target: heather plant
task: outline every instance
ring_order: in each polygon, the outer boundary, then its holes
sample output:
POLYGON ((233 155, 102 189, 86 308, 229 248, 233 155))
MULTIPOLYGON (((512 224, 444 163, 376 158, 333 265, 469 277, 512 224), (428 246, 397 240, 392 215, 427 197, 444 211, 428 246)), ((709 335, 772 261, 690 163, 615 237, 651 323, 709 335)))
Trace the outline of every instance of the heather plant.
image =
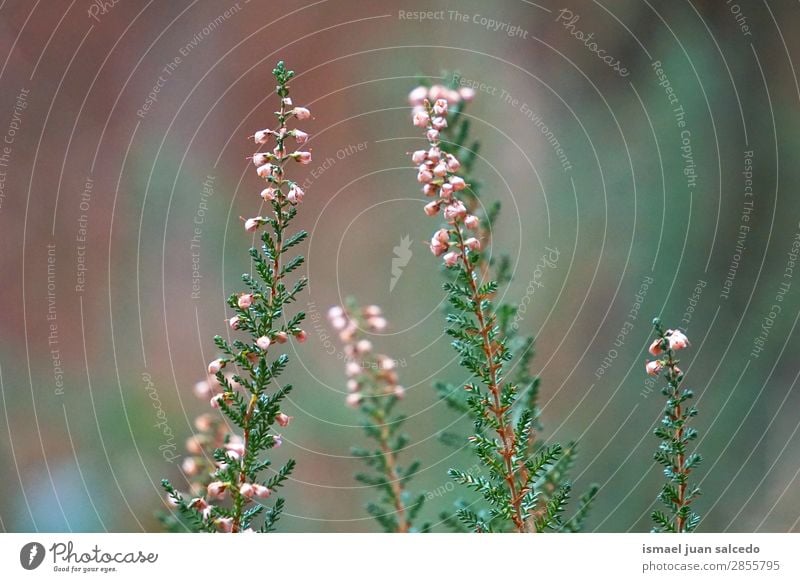
POLYGON ((280 101, 275 128, 258 130, 253 137, 257 146, 275 143, 271 151, 259 151, 251 156, 257 175, 267 183, 260 195, 271 212, 244 220, 245 232, 260 232, 261 248, 251 248, 249 252, 254 273, 241 275, 247 290, 230 296, 227 302, 233 313, 228 322, 231 331, 245 337, 229 341, 218 335, 213 339, 221 355, 207 366, 212 381, 210 405, 224 414, 229 431, 220 435, 216 422, 202 422, 200 433, 189 442, 203 441, 203 447, 189 448, 193 460, 184 462, 184 469, 192 469, 189 495, 182 494, 167 479, 162 482, 183 526, 192 531, 225 532, 272 531, 284 508, 284 501, 278 498, 270 507, 265 502, 283 485, 295 466, 292 458, 276 469, 265 453, 282 445, 282 435, 276 430, 287 426, 292 419, 280 408, 292 385, 281 385, 278 379, 290 359, 279 347, 292 339, 304 342, 308 336, 300 326, 306 315, 300 310, 290 316, 291 307, 307 282, 303 275, 290 284, 289 276, 304 263, 303 255, 291 256, 290 251, 307 237, 306 231, 291 232, 290 225, 305 194, 299 185, 287 177, 287 163, 309 164, 312 158, 308 151, 293 151, 292 141, 300 147, 307 142, 308 134, 297 128, 289 128, 289 121, 309 119, 309 109, 293 105, 289 92, 289 82, 295 74, 279 62, 273 72, 277 84, 276 93, 280 101), (211 463, 198 463, 198 457, 212 446, 211 463))
POLYGON ((682 387, 684 375, 678 365, 679 361, 676 357, 676 352, 690 346, 687 337, 679 330, 665 329, 657 317, 653 322, 656 336, 649 348, 649 352, 658 359, 647 361, 646 370, 650 376, 663 376, 666 381, 661 393, 667 397, 664 415, 654 433, 661 441, 654 457, 655 461, 664 467, 663 472, 667 480, 660 492, 658 498, 666 508, 667 512, 656 510, 651 515, 655 525, 652 531, 661 532, 682 533, 695 531, 701 516, 693 510, 693 503, 701 494, 699 487, 689 485, 689 476, 702 460, 701 454, 688 451, 689 444, 697 438, 698 432, 688 425, 690 419, 698 414, 697 408, 688 404, 693 397, 693 391, 682 387))
POLYGON ((398 402, 404 397, 405 389, 399 383, 397 361, 389 356, 375 352, 372 342, 366 337, 365 330, 380 331, 388 325, 380 308, 374 305, 360 308, 352 301, 346 306, 337 306, 330 309, 328 315, 331 326, 336 330, 343 344, 346 358, 347 392, 346 404, 359 411, 363 419, 362 425, 366 437, 373 443, 369 448, 353 446, 352 453, 364 462, 370 471, 355 475, 358 481, 377 490, 380 500, 368 504, 366 509, 385 532, 402 533, 428 530, 428 524, 416 525, 416 519, 425 499, 424 494, 414 495, 406 487, 420 466, 417 460, 404 467, 400 466, 399 455, 410 440, 400 429, 406 417, 395 412, 398 402))
MULTIPOLYGON (((575 442, 565 446, 543 443, 536 435, 540 429, 538 399, 539 379, 530 372, 533 355, 533 338, 518 334, 518 306, 494 300, 500 286, 510 283, 512 275, 507 257, 492 258, 489 252, 492 228, 501 207, 497 201, 488 206, 480 199, 478 182, 471 175, 479 144, 471 141, 469 121, 463 114, 463 108, 475 95, 471 89, 438 85, 417 87, 409 94, 414 125, 424 130, 428 146, 412 153, 412 160, 418 167, 417 179, 425 195, 433 199, 423 208, 428 216, 442 215, 446 225, 435 232, 429 245, 433 254, 443 259, 446 281, 444 285, 449 304, 446 330, 471 381, 462 388, 446 382, 436 382, 437 393, 450 407, 472 419, 475 430, 466 439, 478 461, 472 470, 449 469, 452 479, 478 492, 484 501, 478 509, 460 500, 454 515, 444 514, 443 521, 455 531, 498 532, 580 531, 598 489, 594 485, 581 499, 577 512, 567 521, 562 517, 572 489, 567 477, 575 457, 575 442)), ((444 440, 462 444, 466 441, 448 434, 444 440)))

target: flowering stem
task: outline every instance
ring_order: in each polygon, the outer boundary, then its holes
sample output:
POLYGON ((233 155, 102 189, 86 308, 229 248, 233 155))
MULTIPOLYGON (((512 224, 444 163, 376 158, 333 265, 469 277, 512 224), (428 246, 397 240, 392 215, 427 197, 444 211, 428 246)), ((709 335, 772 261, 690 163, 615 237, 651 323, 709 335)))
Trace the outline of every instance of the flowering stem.
POLYGON ((659 318, 653 321, 657 337, 649 347, 649 353, 660 358, 646 364, 648 374, 656 376, 663 372, 668 384, 661 391, 667 398, 664 416, 655 434, 662 441, 653 458, 663 466, 668 482, 662 487, 659 498, 670 511, 670 516, 661 511, 654 511, 652 517, 656 525, 656 531, 683 533, 694 531, 701 517, 692 510, 692 503, 701 494, 698 487, 689 488, 688 481, 691 471, 703 460, 698 453, 686 454, 687 443, 697 438, 697 431, 687 425, 689 419, 697 414, 696 408, 683 404, 693 397, 693 391, 679 387, 684 377, 674 353, 689 346, 688 339, 681 331, 663 329, 659 318))
POLYGON ((357 473, 356 479, 383 492, 382 504, 371 503, 367 505, 367 510, 387 532, 402 533, 428 529, 428 524, 414 528, 413 522, 424 501, 424 494, 412 499, 405 485, 420 464, 416 461, 404 469, 399 466, 398 452, 407 444, 407 437, 397 432, 404 419, 401 415, 392 417, 392 409, 404 395, 405 389, 398 384, 399 379, 396 368, 396 361, 385 355, 374 353, 372 342, 364 337, 361 330, 366 329, 381 330, 387 325, 379 307, 374 305, 360 309, 349 299, 347 308, 339 306, 330 309, 328 315, 331 324, 344 344, 344 351, 347 358, 346 368, 348 377, 347 385, 348 393, 346 401, 349 406, 359 409, 367 421, 363 426, 365 433, 376 443, 377 449, 352 448, 354 454, 375 470, 375 474, 357 473))
POLYGON ((227 341, 218 335, 213 340, 224 356, 209 363, 208 372, 222 390, 211 399, 211 406, 221 409, 232 423, 241 429, 243 435, 227 434, 222 446, 214 451, 215 470, 207 487, 207 497, 197 497, 188 502, 166 481, 164 485, 183 516, 198 530, 228 532, 252 531, 255 517, 262 516, 261 532, 272 531, 283 508, 283 499, 277 499, 271 509, 262 504, 252 505, 256 498, 268 498, 288 477, 296 465, 291 458, 266 481, 260 483, 257 475, 271 466, 271 460, 258 456, 261 452, 282 445, 281 437, 273 431, 274 424, 286 427, 292 418, 281 411, 280 404, 291 389, 291 385, 278 386, 274 392, 266 393, 289 361, 285 352, 272 359, 272 345, 285 343, 291 335, 299 342, 306 341, 307 333, 299 327, 306 314, 300 311, 276 326, 278 319, 286 315, 286 308, 306 286, 308 280, 301 276, 288 291, 284 284, 285 276, 301 266, 305 258, 300 254, 283 263, 282 254, 308 237, 302 230, 286 238, 285 233, 305 193, 297 184, 284 178, 284 166, 289 159, 307 165, 311 160, 310 152, 298 150, 288 154, 285 141, 291 136, 300 144, 307 142, 308 134, 297 128, 289 130, 286 123, 291 118, 302 120, 310 117, 309 109, 292 106, 287 82, 295 75, 280 61, 273 71, 277 84, 276 93, 281 98, 277 129, 262 129, 252 136, 257 145, 263 145, 275 138, 274 150, 257 152, 251 156, 258 176, 268 183, 261 196, 273 209, 272 216, 248 218, 244 222, 245 231, 252 234, 265 225, 270 226, 261 233, 262 248, 250 248, 255 274, 243 274, 242 279, 250 291, 229 296, 228 304, 237 314, 228 321, 231 329, 249 333, 248 341, 237 340, 227 341), (230 363, 238 370, 229 376, 222 371, 230 363))

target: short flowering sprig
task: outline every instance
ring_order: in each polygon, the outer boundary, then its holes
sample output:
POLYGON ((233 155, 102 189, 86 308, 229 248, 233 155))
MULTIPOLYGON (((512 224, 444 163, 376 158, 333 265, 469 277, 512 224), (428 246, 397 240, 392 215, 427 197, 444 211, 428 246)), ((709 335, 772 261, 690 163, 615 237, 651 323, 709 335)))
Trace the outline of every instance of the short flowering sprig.
POLYGON ((570 485, 562 484, 552 496, 541 515, 534 514, 541 498, 537 486, 563 454, 560 444, 544 447, 534 457, 529 454, 536 422, 533 410, 523 405, 517 413, 518 385, 504 378, 504 365, 513 359, 506 337, 502 335, 500 321, 491 300, 498 287, 497 281, 481 281, 481 220, 469 212, 459 193, 467 188, 467 182, 458 174, 461 164, 454 154, 443 151, 440 133, 448 127, 449 103, 444 97, 431 102, 426 95, 413 109, 413 124, 424 129, 429 148, 412 153, 412 161, 418 165, 417 179, 423 186, 423 194, 435 199, 424 207, 428 217, 442 214, 447 226, 436 230, 429 246, 435 256, 442 257, 445 267, 454 272, 453 278, 445 284, 449 302, 457 310, 448 315, 448 332, 461 358, 460 362, 478 382, 469 383, 464 387, 467 394, 465 408, 474 421, 475 432, 468 440, 486 471, 486 476, 454 469, 448 471, 455 480, 481 493, 490 509, 481 515, 462 505, 457 512, 459 518, 470 530, 482 532, 510 530, 520 532, 556 529, 562 526, 561 516, 569 495, 570 485))
POLYGON ((367 474, 356 474, 357 480, 380 491, 382 496, 379 502, 367 504, 367 510, 386 532, 403 533, 428 530, 428 524, 414 525, 425 498, 424 494, 414 496, 407 488, 407 484, 419 468, 419 462, 415 461, 405 468, 399 465, 399 453, 408 443, 408 437, 399 430, 406 417, 394 414, 394 409, 406 392, 399 382, 396 360, 375 352, 371 341, 366 338, 362 330, 382 330, 388 325, 379 307, 374 305, 361 309, 351 301, 347 307, 341 306, 332 307, 328 313, 330 324, 338 333, 343 344, 346 357, 347 391, 346 404, 360 411, 364 418, 363 428, 367 437, 374 441, 377 449, 354 447, 352 453, 362 459, 374 472, 367 474))
POLYGON ((257 152, 252 157, 257 173, 267 184, 260 197, 271 206, 272 214, 245 219, 245 231, 254 232, 267 225, 261 235, 262 248, 250 248, 250 254, 257 278, 245 273, 242 278, 249 291, 231 295, 227 303, 235 314, 227 322, 231 330, 248 334, 249 341, 235 340, 230 342, 218 335, 213 340, 223 356, 209 363, 208 372, 219 384, 221 391, 210 399, 211 406, 220 409, 242 434, 229 436, 224 446, 216 449, 213 454, 216 466, 204 495, 187 502, 165 479, 164 486, 185 519, 201 531, 241 532, 246 531, 272 531, 285 503, 278 498, 270 509, 260 501, 269 497, 286 481, 296 463, 290 459, 277 470, 271 469, 272 462, 262 454, 283 444, 281 435, 274 427, 288 427, 291 419, 280 406, 292 386, 275 382, 289 361, 286 353, 275 356, 273 352, 292 338, 302 343, 307 339, 307 333, 299 327, 306 315, 301 311, 288 318, 287 308, 306 286, 307 278, 301 277, 287 289, 286 278, 304 263, 302 255, 286 259, 284 255, 308 236, 303 230, 287 236, 288 228, 304 195, 301 187, 286 177, 285 165, 293 161, 306 164, 312 160, 308 151, 289 152, 289 137, 302 146, 309 136, 300 129, 289 129, 286 123, 292 119, 304 120, 311 116, 307 108, 293 106, 287 82, 295 75, 280 62, 273 71, 277 84, 276 91, 280 101, 276 128, 260 130, 253 137, 256 145, 263 145, 274 139, 275 147, 271 152, 257 152), (230 365, 236 370, 229 377, 222 372, 230 365), (269 469, 273 473, 267 480, 260 476, 269 469))
POLYGON ((689 419, 697 415, 697 408, 686 404, 693 396, 692 391, 681 387, 684 375, 678 366, 679 361, 675 357, 676 352, 690 346, 687 337, 679 330, 665 329, 657 317, 653 322, 656 338, 649 347, 649 352, 658 359, 646 362, 646 372, 652 376, 664 375, 667 383, 661 392, 667 399, 664 415, 654 433, 661 441, 654 458, 662 467, 667 480, 658 496, 669 512, 653 511, 652 518, 655 523, 653 531, 679 533, 695 531, 701 516, 693 510, 692 503, 702 494, 698 487, 689 485, 689 476, 702 461, 702 457, 696 452, 688 452, 688 444, 697 438, 698 434, 694 428, 688 426, 689 419))

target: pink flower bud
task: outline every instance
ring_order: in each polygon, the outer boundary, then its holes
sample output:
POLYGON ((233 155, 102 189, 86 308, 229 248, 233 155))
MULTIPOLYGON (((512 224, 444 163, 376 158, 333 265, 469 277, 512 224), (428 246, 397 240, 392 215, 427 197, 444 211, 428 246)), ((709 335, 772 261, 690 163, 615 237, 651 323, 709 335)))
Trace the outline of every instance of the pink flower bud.
POLYGON ((273 435, 273 446, 274 448, 278 448, 283 445, 283 440, 281 435, 273 435))
POLYGON ((220 481, 212 481, 207 487, 208 497, 213 498, 218 498, 222 496, 227 486, 227 484, 220 481))
POLYGON ((259 484, 253 484, 253 490, 256 497, 263 498, 267 498, 270 496, 271 492, 266 486, 259 484))
POLYGON ((456 176, 451 176, 449 179, 449 183, 452 185, 454 190, 457 191, 463 190, 466 186, 465 182, 462 177, 456 176))
POLYGON ((203 452, 202 446, 199 439, 195 436, 194 436, 187 439, 186 443, 186 447, 187 451, 191 454, 198 455, 203 452))
POLYGON ((445 207, 444 214, 445 219, 449 222, 453 222, 457 220, 465 218, 467 212, 466 208, 462 202, 458 200, 453 201, 445 207))
POLYGON ((434 239, 430 245, 430 249, 433 255, 438 257, 444 254, 449 249, 449 245, 440 242, 434 239))
POLYGON ((436 116, 431 120, 431 124, 435 130, 442 130, 448 126, 447 122, 445 118, 440 116, 436 116))
POLYGON ((413 163, 417 164, 421 164, 426 160, 427 156, 427 152, 424 150, 418 150, 412 153, 412 159, 413 163))
POLYGON ((481 249, 481 243, 476 237, 471 237, 464 241, 465 246, 471 250, 475 251, 481 249))
POLYGON ((181 467, 184 473, 188 476, 193 476, 197 474, 198 470, 197 463, 193 457, 188 457, 183 460, 181 467))
POLYGON ((439 147, 433 146, 428 151, 428 158, 430 161, 435 163, 440 161, 441 157, 441 151, 439 147))
POLYGON ((446 159, 446 163, 447 167, 451 172, 455 172, 459 170, 461 166, 460 161, 451 154, 447 154, 446 159))
POLYGON ((240 319, 238 316, 234 316, 234 317, 229 318, 228 323, 231 329, 235 330, 239 329, 240 319))
POLYGON ((201 399, 205 399, 210 397, 213 393, 210 385, 208 381, 202 380, 204 381, 198 381, 194 386, 193 391, 196 396, 201 399))
POLYGON ((433 112, 438 116, 442 116, 446 114, 448 109, 448 102, 444 99, 437 99, 433 106, 433 112))
POLYGON ((302 202, 304 195, 304 191, 300 187, 295 184, 293 184, 288 191, 287 198, 290 202, 294 204, 298 204, 302 202))
POLYGON ((427 112, 423 111, 417 111, 413 116, 413 125, 422 128, 426 128, 430 121, 430 117, 427 112))
POLYGON ((443 244, 449 245, 450 241, 450 230, 442 228, 436 231, 433 236, 432 242, 437 241, 443 244))
POLYGON ((460 98, 467 102, 469 102, 473 100, 475 96, 475 90, 469 87, 461 87, 458 91, 460 98))
POLYGON ((224 395, 222 394, 217 394, 210 399, 209 404, 212 408, 216 409, 220 408, 220 403, 225 400, 224 399, 224 395))
POLYGON ((440 209, 440 204, 437 200, 429 203, 424 206, 424 211, 427 216, 434 216, 438 214, 440 209))
POLYGON ((307 165, 312 161, 311 153, 308 151, 300 151, 293 154, 295 160, 302 164, 307 165))
POLYGON ((448 172, 447 167, 445 164, 440 162, 433 169, 433 175, 437 177, 444 177, 447 173, 448 172))
POLYGON ((265 153, 257 153, 253 155, 252 160, 253 164, 257 167, 261 166, 267 163, 269 159, 268 155, 265 153))
POLYGON ((287 342, 288 340, 288 335, 285 331, 281 331, 276 333, 274 339, 277 343, 281 343, 282 344, 287 342))
POLYGON ((380 368, 385 371, 390 371, 396 369, 396 361, 391 358, 385 356, 380 358, 379 363, 380 368))
POLYGON ((439 138, 439 131, 436 129, 431 128, 433 129, 429 129, 426 133, 426 138, 431 142, 436 142, 439 138))
POLYGON ((248 309, 252 304, 255 296, 251 293, 246 293, 241 295, 240 295, 237 301, 238 306, 242 309, 248 309))
POLYGON ((480 223, 478 218, 473 215, 469 215, 464 219, 464 223, 467 228, 473 230, 478 229, 480 223))
POLYGON ((443 198, 448 198, 452 195, 453 191, 453 185, 448 182, 445 183, 441 185, 441 189, 440 196, 443 198))
POLYGON ((266 201, 271 201, 275 200, 276 196, 276 192, 277 192, 275 188, 270 186, 270 187, 266 188, 261 192, 260 196, 266 201))
POLYGON ((361 402, 362 396, 358 393, 351 393, 347 395, 345 400, 347 405, 352 408, 357 408, 361 402))
POLYGON ((430 170, 422 166, 418 173, 417 178, 418 182, 425 184, 431 182, 433 179, 433 175, 430 170))
POLYGON ((308 134, 302 130, 296 129, 292 132, 295 138, 295 139, 298 144, 303 144, 307 142, 308 138, 308 134))
POLYGON ((258 166, 257 171, 258 176, 265 179, 271 175, 273 170, 273 165, 268 163, 267 163, 262 165, 258 166))
POLYGON ((361 372, 361 367, 358 362, 350 361, 346 365, 345 369, 348 377, 353 377, 359 375, 361 372))
POLYGON ((249 499, 254 495, 253 485, 249 483, 245 483, 240 486, 239 491, 242 496, 249 499))
POLYGON ((245 453, 245 448, 243 442, 230 442, 225 445, 226 451, 229 455, 237 459, 243 457, 245 453))
POLYGON ((214 375, 218 373, 221 369, 225 367, 226 361, 222 359, 216 359, 209 363, 208 370, 209 374, 214 375))
POLYGON ((434 183, 425 183, 422 189, 423 193, 427 196, 435 196, 438 190, 438 186, 434 183))
POLYGON ((393 393, 395 397, 399 399, 404 397, 405 393, 405 389, 403 386, 399 385, 395 385, 392 390, 393 393))
POLYGON ((309 109, 302 107, 296 107, 291 111, 298 120, 304 120, 310 118, 311 114, 309 109))
POLYGON ((428 94, 428 98, 434 101, 439 100, 437 99, 442 98, 447 94, 448 90, 447 88, 440 84, 436 84, 431 87, 428 94))
POLYGON ((209 414, 202 414, 195 419, 194 424, 197 429, 202 432, 208 432, 212 428, 214 421, 214 417, 209 414))
POLYGON ((662 344, 662 340, 659 338, 653 341, 650 346, 648 351, 654 356, 658 356, 663 353, 662 344))
POLYGON ((269 337, 265 336, 261 336, 256 340, 256 344, 262 351, 266 351, 269 347, 271 343, 269 337))
POLYGON ((229 517, 223 517, 215 519, 215 524, 219 532, 224 533, 228 533, 232 532, 233 526, 233 519, 229 517))
POLYGON ((369 305, 363 309, 363 314, 367 317, 377 317, 382 315, 382 309, 377 305, 369 305))
POLYGON ((327 315, 330 320, 343 317, 345 313, 342 307, 338 306, 334 306, 328 310, 327 315))
POLYGON ((335 317, 330 320, 331 325, 334 329, 338 331, 344 329, 348 323, 344 317, 335 317))
POLYGON ((246 232, 253 233, 264 223, 264 219, 261 217, 253 217, 255 218, 250 218, 246 220, 244 225, 246 232))
POLYGON ((373 345, 368 339, 363 339, 358 341, 356 345, 356 349, 358 353, 365 354, 371 352, 373 345))
POLYGON ((282 427, 288 426, 292 418, 284 413, 279 411, 275 418, 276 422, 282 427))
POLYGON ((460 257, 459 253, 451 251, 444 255, 444 264, 448 267, 452 267, 457 264, 460 257))
POLYGON ((306 331, 304 330, 299 330, 298 332, 294 334, 295 339, 300 343, 304 343, 308 340, 308 335, 306 331))
POLYGON ((374 317, 369 319, 367 323, 368 323, 369 327, 375 330, 379 331, 384 329, 387 327, 388 323, 386 319, 382 317, 374 317))
POLYGON ((652 376, 656 376, 660 373, 663 368, 662 363, 658 360, 648 361, 646 365, 646 371, 648 375, 652 376))
POLYGON ((271 133, 271 130, 266 129, 255 132, 254 136, 254 140, 256 144, 264 144, 268 141, 268 137, 271 133))
POLYGON ((357 392, 361 389, 361 385, 360 384, 357 380, 353 379, 349 379, 346 383, 347 391, 350 393, 357 392))
POLYGON ((418 86, 410 92, 408 97, 409 103, 413 106, 417 105, 421 105, 428 94, 428 88, 423 86, 418 86))
POLYGON ((686 335, 684 335, 681 331, 677 330, 668 330, 668 340, 670 349, 675 350, 680 350, 685 348, 689 345, 689 341, 686 335))

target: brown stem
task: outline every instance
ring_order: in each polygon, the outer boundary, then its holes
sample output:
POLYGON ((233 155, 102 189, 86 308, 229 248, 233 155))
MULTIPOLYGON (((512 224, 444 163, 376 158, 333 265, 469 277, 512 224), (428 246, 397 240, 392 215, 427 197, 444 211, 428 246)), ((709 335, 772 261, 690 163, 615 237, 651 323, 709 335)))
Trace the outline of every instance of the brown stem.
POLYGON ((525 528, 521 505, 521 501, 525 491, 518 491, 518 485, 512 459, 514 453, 515 439, 513 428, 506 423, 506 410, 501 401, 501 392, 498 379, 499 364, 495 362, 495 352, 492 340, 489 336, 489 328, 481 304, 483 298, 480 294, 475 278, 475 273, 472 265, 467 256, 467 248, 464 242, 460 222, 456 221, 454 226, 463 266, 467 274, 474 307, 474 313, 478 322, 482 343, 482 349, 487 361, 489 381, 488 388, 492 398, 492 405, 489 409, 496 419, 497 425, 496 431, 500 437, 502 445, 501 455, 503 459, 505 473, 504 478, 508 487, 514 512, 511 518, 518 532, 524 532, 525 528))
MULTIPOLYGON (((676 525, 677 533, 683 533, 685 530, 685 518, 681 515, 680 511, 686 504, 686 484, 685 479, 678 486, 678 499, 677 503, 679 510, 676 520, 676 525)), ((670 383, 672 387, 672 397, 677 400, 680 396, 678 388, 678 374, 676 370, 676 362, 673 356, 672 350, 669 350, 667 365, 670 371, 670 383)), ((679 453, 677 460, 677 474, 684 477, 686 473, 685 464, 685 454, 679 453)), ((682 416, 682 406, 679 401, 676 405, 672 414, 673 421, 678 421, 682 416)), ((677 442, 681 443, 684 432, 683 424, 675 431, 675 437, 677 442)))
POLYGON ((396 456, 389 443, 389 430, 382 416, 376 413, 374 416, 376 422, 380 423, 380 431, 379 446, 384 458, 386 476, 392 492, 393 501, 397 515, 397 533, 407 533, 410 528, 410 524, 407 519, 406 514, 406 508, 402 500, 404 489, 398 473, 396 456))

